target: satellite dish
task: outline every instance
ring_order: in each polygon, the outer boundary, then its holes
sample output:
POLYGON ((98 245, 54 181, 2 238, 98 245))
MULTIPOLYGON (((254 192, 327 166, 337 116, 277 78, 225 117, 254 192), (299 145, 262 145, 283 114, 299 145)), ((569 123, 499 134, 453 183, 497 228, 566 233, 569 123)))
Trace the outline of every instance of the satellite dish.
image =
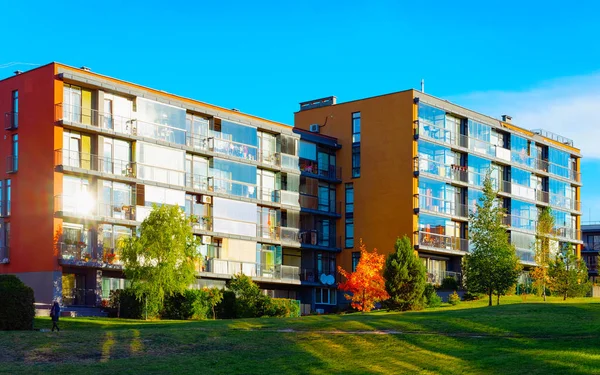
POLYGON ((331 285, 333 285, 335 281, 335 279, 333 275, 329 275, 326 277, 327 281, 326 284, 331 285))
POLYGON ((325 275, 324 273, 320 275, 319 279, 322 284, 327 284, 327 275, 325 275))

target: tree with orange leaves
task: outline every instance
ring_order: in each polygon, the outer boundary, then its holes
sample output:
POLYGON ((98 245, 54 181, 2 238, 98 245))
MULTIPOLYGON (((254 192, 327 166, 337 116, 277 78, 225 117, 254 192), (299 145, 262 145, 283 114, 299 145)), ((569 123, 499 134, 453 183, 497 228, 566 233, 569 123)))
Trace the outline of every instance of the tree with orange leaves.
POLYGON ((347 279, 339 285, 339 289, 349 293, 344 294, 345 298, 352 301, 351 306, 356 309, 363 312, 370 312, 374 307, 375 302, 386 300, 389 296, 385 288, 385 281, 382 275, 382 271, 385 261, 385 255, 377 253, 377 248, 372 252, 368 252, 361 239, 360 242, 360 259, 355 271, 350 273, 338 266, 339 273, 347 279))

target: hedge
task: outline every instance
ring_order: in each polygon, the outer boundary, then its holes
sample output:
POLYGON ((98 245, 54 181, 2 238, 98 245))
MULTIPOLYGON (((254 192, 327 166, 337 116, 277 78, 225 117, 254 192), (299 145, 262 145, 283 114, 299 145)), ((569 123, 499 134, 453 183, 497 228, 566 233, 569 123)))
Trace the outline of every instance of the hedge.
POLYGON ((34 301, 35 302, 33 290, 22 282, 19 278, 13 275, 0 275, 0 330, 32 330, 35 313, 34 301))

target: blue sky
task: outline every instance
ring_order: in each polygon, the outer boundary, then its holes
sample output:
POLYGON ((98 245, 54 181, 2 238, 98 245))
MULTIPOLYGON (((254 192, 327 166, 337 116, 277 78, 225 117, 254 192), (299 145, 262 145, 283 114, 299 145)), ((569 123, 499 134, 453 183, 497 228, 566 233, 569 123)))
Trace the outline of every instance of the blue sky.
MULTIPOLYGON (((512 114, 514 123, 529 128, 545 128, 573 138, 584 154, 584 220, 600 220, 600 148, 595 140, 600 139, 600 25, 597 21, 600 4, 582 0, 573 6, 557 1, 448 2, 386 1, 305 1, 301 2, 269 1, 111 1, 95 2, 2 1, 0 31, 5 43, 0 54, 0 64, 14 61, 38 64, 57 61, 76 66, 89 66, 94 71, 170 92, 290 124, 299 102, 330 95, 344 101, 416 87, 424 78, 427 92, 491 115, 512 114)), ((0 69, 0 78, 10 75, 17 68, 25 71, 30 65, 0 69)))

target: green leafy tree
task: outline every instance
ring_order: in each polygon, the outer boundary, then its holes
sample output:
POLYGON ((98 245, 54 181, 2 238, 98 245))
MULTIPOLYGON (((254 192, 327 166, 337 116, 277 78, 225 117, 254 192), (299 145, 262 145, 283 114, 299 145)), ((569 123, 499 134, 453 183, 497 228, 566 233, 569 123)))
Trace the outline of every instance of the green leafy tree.
POLYGON ((588 279, 588 271, 583 259, 578 259, 573 246, 569 245, 562 252, 557 255, 555 260, 551 261, 548 268, 549 282, 551 288, 557 295, 562 295, 564 300, 570 297, 584 296, 589 290, 591 285, 588 279))
POLYGON ((403 311, 408 310, 415 310, 423 308, 425 301, 424 293, 426 282, 425 276, 426 272, 425 267, 416 254, 409 239, 406 235, 401 238, 397 238, 395 245, 395 252, 388 255, 384 270, 385 287, 390 297, 386 303, 390 309, 403 311))
POLYGON ((138 235, 123 240, 119 245, 122 256, 125 275, 131 282, 131 287, 137 299, 143 302, 148 316, 156 316, 162 311, 165 298, 177 294, 182 294, 189 286, 195 282, 195 268, 194 263, 197 258, 197 241, 192 232, 190 224, 179 207, 162 205, 164 206, 154 206, 150 214, 141 224, 138 235))
POLYGON ((500 296, 505 294, 515 284, 520 272, 520 265, 514 246, 510 244, 508 235, 502 221, 504 210, 500 208, 496 192, 493 188, 489 172, 484 179, 483 195, 477 205, 476 211, 470 215, 469 224, 470 239, 473 248, 472 252, 466 255, 463 261, 463 269, 467 288, 470 293, 483 293, 489 296, 489 306, 491 306, 493 293, 497 295, 497 303, 499 304, 500 296))
POLYGON ((550 208, 545 207, 540 212, 538 219, 536 230, 536 240, 534 244, 536 267, 532 270, 531 275, 537 290, 543 297, 544 301, 546 301, 546 292, 548 281, 548 271, 551 260, 551 250, 552 244, 556 242, 553 236, 553 232, 555 221, 550 208))
POLYGON ((235 293, 235 303, 236 317, 241 318, 250 318, 260 316, 262 315, 261 310, 264 300, 268 296, 263 296, 257 284, 253 282, 251 278, 241 273, 236 275, 228 282, 228 289, 235 293))

